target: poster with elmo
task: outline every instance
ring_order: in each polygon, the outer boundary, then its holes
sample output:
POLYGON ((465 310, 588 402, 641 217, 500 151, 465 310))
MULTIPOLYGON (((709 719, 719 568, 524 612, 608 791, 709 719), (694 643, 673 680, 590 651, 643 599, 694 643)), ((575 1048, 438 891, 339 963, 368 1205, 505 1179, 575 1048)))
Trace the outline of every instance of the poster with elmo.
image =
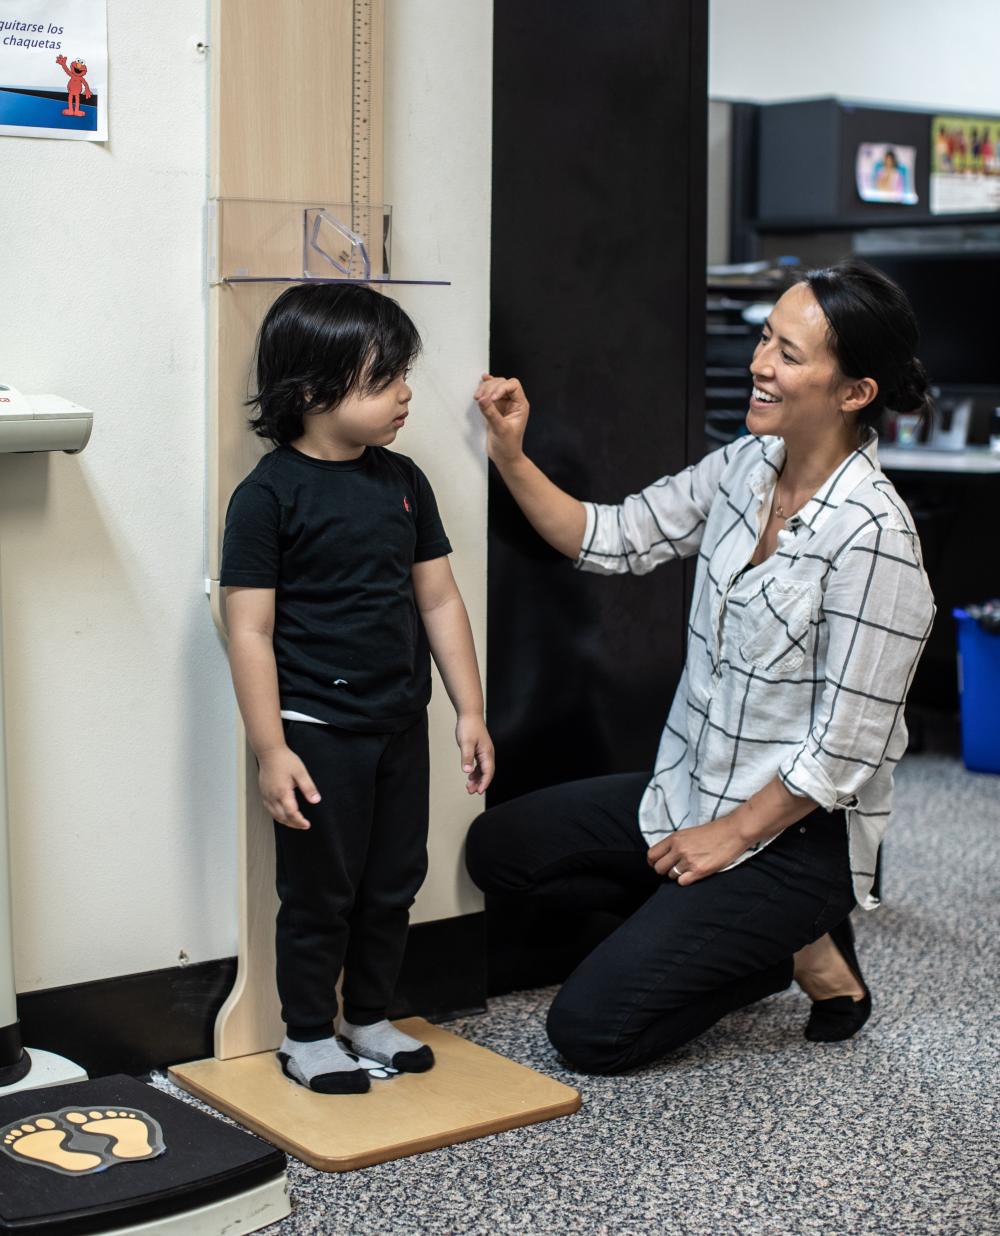
POLYGON ((103 141, 108 137, 107 98, 107 29, 106 0, 0 0, 0 135, 103 141))

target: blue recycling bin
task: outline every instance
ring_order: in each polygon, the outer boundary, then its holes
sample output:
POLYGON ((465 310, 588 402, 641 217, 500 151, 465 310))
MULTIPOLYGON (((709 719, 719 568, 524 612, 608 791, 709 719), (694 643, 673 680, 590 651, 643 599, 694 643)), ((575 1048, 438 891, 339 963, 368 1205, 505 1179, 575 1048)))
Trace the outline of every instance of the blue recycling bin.
POLYGON ((962 608, 952 610, 957 623, 959 680, 963 761, 968 769, 979 772, 1000 773, 1000 632, 988 632, 962 608))

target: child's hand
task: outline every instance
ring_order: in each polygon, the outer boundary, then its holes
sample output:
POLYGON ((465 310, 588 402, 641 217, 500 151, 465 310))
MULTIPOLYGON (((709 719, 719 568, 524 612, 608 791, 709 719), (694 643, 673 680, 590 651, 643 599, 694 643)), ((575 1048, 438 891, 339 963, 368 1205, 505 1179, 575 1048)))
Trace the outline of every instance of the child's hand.
POLYGON ((463 772, 469 774, 466 787, 468 793, 484 794, 493 778, 495 762, 493 744, 482 716, 478 715, 459 716, 456 728, 456 740, 461 752, 463 772))
POLYGON ((259 758, 259 787, 265 807, 269 813, 277 822, 292 828, 307 830, 311 825, 299 808, 296 793, 297 788, 309 803, 319 803, 320 795, 300 758, 286 746, 268 752, 259 758))
POLYGON ((499 465, 515 462, 523 455, 523 442, 530 406, 520 382, 515 378, 508 379, 484 373, 474 395, 487 424, 487 451, 490 458, 499 465))

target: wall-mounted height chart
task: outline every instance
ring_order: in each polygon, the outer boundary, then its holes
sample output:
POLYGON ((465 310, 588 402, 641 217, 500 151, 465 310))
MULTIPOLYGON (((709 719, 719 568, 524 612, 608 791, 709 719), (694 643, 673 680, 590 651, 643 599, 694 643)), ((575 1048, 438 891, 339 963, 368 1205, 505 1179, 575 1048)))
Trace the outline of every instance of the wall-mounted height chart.
MULTIPOLYGON (((382 200, 382 74, 384 0, 214 0, 210 55, 212 59, 212 162, 210 216, 216 272, 210 291, 210 425, 208 563, 213 610, 222 630, 218 583, 222 526, 230 495, 264 448, 246 428, 248 376, 257 327, 270 304, 291 279, 303 278, 303 243, 306 209, 337 207, 335 215, 366 243, 375 276, 382 272, 382 211, 368 209, 382 200)), ((223 1059, 275 1047, 281 1037, 273 975, 273 867, 271 825, 260 804, 254 760, 246 751, 241 729, 239 760, 241 935, 239 976, 216 1027, 216 1054, 223 1059)))

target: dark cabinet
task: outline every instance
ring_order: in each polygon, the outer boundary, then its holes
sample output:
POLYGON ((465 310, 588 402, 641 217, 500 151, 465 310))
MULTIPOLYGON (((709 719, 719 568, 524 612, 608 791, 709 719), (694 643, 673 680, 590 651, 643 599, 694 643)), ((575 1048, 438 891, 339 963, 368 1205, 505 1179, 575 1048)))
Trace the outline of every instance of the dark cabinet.
MULTIPOLYGON (((578 0, 572 5, 503 0, 495 5, 491 369, 522 378, 532 404, 527 453, 560 485, 579 498, 613 502, 701 456, 704 449, 704 365, 707 64, 706 6, 698 0, 635 0, 626 13, 602 0, 578 0)), ((495 474, 490 487, 488 615, 488 712, 499 768, 490 799, 495 804, 544 785, 603 773, 649 769, 683 660, 688 588, 685 567, 673 564, 645 577, 602 578, 580 572, 536 537, 495 474)), ((541 924, 534 910, 503 918, 501 908, 489 906, 492 989, 534 985, 564 973, 587 930, 560 914, 541 924)))
MULTIPOLYGON (((527 453, 558 483, 580 498, 612 502, 701 456, 703 449, 705 190, 707 100, 705 6, 696 0, 631 5, 628 20, 602 0, 582 0, 570 6, 506 0, 495 6, 491 368, 522 379, 532 404, 527 453)), ((682 662, 686 613, 684 569, 667 567, 648 577, 609 580, 580 572, 538 540, 495 475, 490 490, 488 645, 489 716, 499 755, 495 802, 546 784, 590 774, 649 767, 682 662)))
MULTIPOLYGON (((850 228, 956 221, 967 216, 931 214, 930 191, 933 121, 938 112, 860 105, 833 97, 760 106, 757 118, 757 228, 772 230, 850 228), (912 147, 915 151, 912 186, 918 200, 912 204, 862 200, 857 188, 856 165, 859 147, 866 143, 897 147, 912 147)), ((996 130, 996 118, 986 118, 996 130)))

